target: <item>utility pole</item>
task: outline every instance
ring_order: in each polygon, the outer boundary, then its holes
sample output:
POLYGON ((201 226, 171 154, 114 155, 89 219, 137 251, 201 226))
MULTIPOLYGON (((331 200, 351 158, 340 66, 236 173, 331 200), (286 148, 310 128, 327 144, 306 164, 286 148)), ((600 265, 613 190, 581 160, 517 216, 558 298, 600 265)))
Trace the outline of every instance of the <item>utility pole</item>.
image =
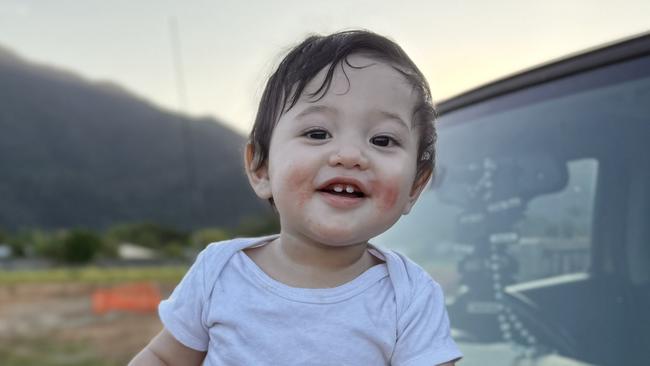
POLYGON ((182 117, 187 111, 187 100, 185 80, 183 70, 181 39, 179 35, 179 29, 175 16, 169 18, 169 27, 172 50, 172 54, 179 107, 178 114, 181 127, 182 141, 182 152, 185 165, 186 183, 186 188, 188 193, 187 204, 188 216, 191 221, 188 230, 199 223, 198 214, 203 212, 202 194, 197 184, 197 174, 195 157, 192 138, 190 121, 182 117))

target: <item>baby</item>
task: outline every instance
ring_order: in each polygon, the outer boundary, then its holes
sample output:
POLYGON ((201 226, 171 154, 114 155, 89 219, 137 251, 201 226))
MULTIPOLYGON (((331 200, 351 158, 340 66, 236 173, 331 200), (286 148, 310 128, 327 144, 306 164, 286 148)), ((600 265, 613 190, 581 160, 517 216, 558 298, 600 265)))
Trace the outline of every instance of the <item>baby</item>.
POLYGON ((258 238, 240 238, 207 246, 169 298, 160 304, 159 313, 165 328, 132 360, 131 365, 367 365, 423 366, 452 365, 462 356, 450 335, 449 322, 440 286, 418 265, 398 253, 372 245, 367 241, 390 228, 403 214, 407 214, 432 175, 434 164, 434 110, 427 81, 399 45, 370 31, 354 30, 323 36, 310 36, 289 52, 267 82, 245 152, 245 167, 251 186, 260 198, 268 200, 280 215, 280 234, 258 238))

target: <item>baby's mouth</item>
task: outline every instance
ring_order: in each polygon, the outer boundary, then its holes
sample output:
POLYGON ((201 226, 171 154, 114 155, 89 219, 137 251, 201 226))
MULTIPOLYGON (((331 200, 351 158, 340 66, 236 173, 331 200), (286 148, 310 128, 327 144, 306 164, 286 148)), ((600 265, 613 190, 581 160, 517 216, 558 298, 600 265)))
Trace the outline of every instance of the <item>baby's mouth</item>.
POLYGON ((356 186, 352 184, 343 184, 335 183, 337 184, 331 184, 317 191, 345 197, 362 198, 366 195, 356 186))

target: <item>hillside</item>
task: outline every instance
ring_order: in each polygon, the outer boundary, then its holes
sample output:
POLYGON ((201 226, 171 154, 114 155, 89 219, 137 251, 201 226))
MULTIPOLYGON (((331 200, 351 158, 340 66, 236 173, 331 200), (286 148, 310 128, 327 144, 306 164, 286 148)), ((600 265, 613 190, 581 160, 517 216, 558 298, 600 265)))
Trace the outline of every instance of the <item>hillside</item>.
POLYGON ((244 217, 266 212, 264 205, 254 196, 243 173, 241 151, 245 138, 211 118, 196 119, 184 117, 164 110, 114 84, 91 82, 73 73, 27 61, 0 47, 0 228, 14 230, 24 227, 56 228, 79 227, 104 228, 119 222, 150 221, 185 229, 236 224, 244 217))

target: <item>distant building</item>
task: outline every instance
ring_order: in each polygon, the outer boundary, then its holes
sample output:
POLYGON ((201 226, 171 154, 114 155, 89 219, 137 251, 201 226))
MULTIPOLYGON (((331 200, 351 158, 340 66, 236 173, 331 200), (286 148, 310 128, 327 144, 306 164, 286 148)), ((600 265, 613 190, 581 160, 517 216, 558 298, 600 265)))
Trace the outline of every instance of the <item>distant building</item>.
POLYGON ((12 255, 12 247, 7 244, 1 243, 0 246, 0 260, 2 260, 10 258, 12 255))
POLYGON ((118 254, 119 258, 126 260, 148 260, 155 259, 157 256, 155 251, 151 249, 131 243, 121 243, 118 247, 118 254))

